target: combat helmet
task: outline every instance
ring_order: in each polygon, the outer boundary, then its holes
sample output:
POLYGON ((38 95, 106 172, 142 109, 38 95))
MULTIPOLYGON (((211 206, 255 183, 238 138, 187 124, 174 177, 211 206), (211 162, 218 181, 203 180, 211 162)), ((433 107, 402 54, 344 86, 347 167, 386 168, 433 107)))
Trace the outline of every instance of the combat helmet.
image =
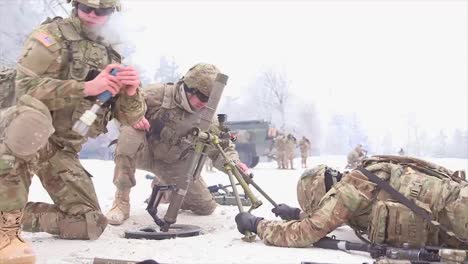
POLYGON ((307 170, 301 175, 297 185, 297 196, 299 204, 303 211, 307 213, 312 213, 317 209, 319 204, 321 200, 325 195, 331 188, 335 183, 341 180, 342 174, 339 172, 325 165, 319 165, 315 167, 307 170))
POLYGON ((215 66, 211 64, 199 63, 194 66, 186 73, 182 79, 183 83, 185 84, 188 89, 194 89, 200 92, 206 96, 209 97, 214 85, 215 79, 218 73, 220 73, 219 69, 215 66))
POLYGON ((73 6, 76 6, 77 3, 81 3, 88 6, 95 8, 115 8, 116 11, 120 11, 121 9, 121 5, 120 0, 67 0, 68 3, 72 2, 73 6))

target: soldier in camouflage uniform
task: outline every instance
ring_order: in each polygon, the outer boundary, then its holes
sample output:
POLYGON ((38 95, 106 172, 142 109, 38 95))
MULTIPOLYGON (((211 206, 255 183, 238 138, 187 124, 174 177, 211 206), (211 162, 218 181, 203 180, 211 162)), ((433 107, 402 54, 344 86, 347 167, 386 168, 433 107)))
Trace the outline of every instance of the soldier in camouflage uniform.
POLYGON ((405 154, 404 150, 402 149, 404 148, 400 148, 400 151, 399 149, 398 153, 400 156, 404 156, 405 154))
MULTIPOLYGON (((245 212, 236 216, 239 231, 243 233, 247 230, 257 233, 266 244, 285 247, 306 247, 312 244, 343 224, 347 224, 358 232, 367 234, 370 241, 374 243, 401 246, 406 243, 413 247, 446 245, 452 247, 467 247, 430 225, 405 206, 392 199, 389 194, 379 188, 358 170, 354 170, 343 175, 323 164, 304 172, 297 185, 298 200, 302 210, 282 204, 272 210, 276 214, 289 221, 268 221, 245 212)), ((390 184, 395 189, 427 211, 441 224, 463 239, 468 239, 468 183, 454 175, 458 174, 438 165, 414 158, 394 156, 374 156, 362 161, 362 166, 390 184)))
MULTIPOLYGON (((116 165, 113 182, 116 187, 116 193, 112 209, 106 215, 110 224, 119 225, 129 218, 130 210, 130 190, 136 184, 135 173, 136 168, 149 171, 162 178, 156 180, 166 184, 177 184, 178 187, 186 185, 186 163, 191 160, 187 157, 187 151, 192 146, 187 136, 199 117, 200 111, 206 105, 214 85, 215 78, 220 71, 212 64, 198 64, 193 67, 175 84, 153 84, 144 89, 144 94, 148 109, 145 115, 147 122, 138 126, 122 126, 117 145, 115 161, 116 165)), ((190 210, 199 215, 209 215, 214 211, 216 204, 211 195, 204 180, 200 177, 189 183, 186 195, 181 208, 190 210)), ((209 158, 213 160, 213 165, 219 170, 223 170, 224 161, 219 152, 214 149, 208 153, 209 158)), ((235 160, 243 170, 247 170, 247 166, 239 161, 238 155, 233 144, 229 143, 224 148, 229 157, 235 160)), ((215 124, 210 129, 215 132, 219 132, 215 124)))
POLYGON ((95 137, 106 132, 106 124, 113 116, 123 124, 132 125, 144 117, 145 105, 138 88, 140 83, 138 73, 130 66, 120 66, 120 55, 100 37, 98 31, 107 21, 119 4, 116 0, 75 0, 72 16, 65 19, 55 19, 43 24, 27 38, 17 66, 16 86, 15 91, 18 101, 16 105, 2 110, 0 118, 0 263, 34 263, 34 255, 31 249, 19 236, 21 221, 23 231, 34 232, 46 232, 67 239, 97 239, 105 229, 107 221, 101 211, 90 175, 79 162, 78 154, 87 137, 95 137), (113 95, 112 99, 98 110, 96 120, 90 128, 86 138, 72 131, 72 125, 95 103, 96 95, 108 90, 113 95), (42 184, 55 204, 27 202, 29 188, 33 174, 38 176, 42 184), (109 73, 114 67, 120 71, 114 76, 109 73))
POLYGON ((286 138, 282 133, 278 133, 274 140, 274 144, 276 151, 276 160, 278 165, 278 169, 285 169, 287 168, 286 155, 285 151, 286 147, 286 138))
POLYGON ((366 155, 365 151, 360 143, 347 155, 347 163, 346 168, 353 169, 357 167, 359 163, 366 155))
POLYGON ((301 140, 299 142, 299 146, 301 154, 301 162, 302 168, 307 168, 307 161, 309 154, 311 146, 311 144, 309 140, 304 136, 303 136, 301 140))
POLYGON ((286 168, 293 169, 294 169, 294 163, 296 144, 296 139, 292 134, 288 134, 286 140, 285 156, 286 158, 286 168))

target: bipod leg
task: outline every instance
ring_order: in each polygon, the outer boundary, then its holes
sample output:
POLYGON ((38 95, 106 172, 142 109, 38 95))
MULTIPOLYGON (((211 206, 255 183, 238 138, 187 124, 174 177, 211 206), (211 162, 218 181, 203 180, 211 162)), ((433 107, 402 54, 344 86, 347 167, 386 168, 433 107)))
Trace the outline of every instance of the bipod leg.
POLYGON ((174 185, 155 185, 153 188, 148 204, 146 209, 157 225, 161 227, 165 227, 167 224, 161 219, 157 216, 157 211, 158 213, 157 207, 158 207, 163 195, 162 192, 171 191, 172 191, 177 187, 174 185))
POLYGON ((278 205, 270 196, 263 191, 264 190, 260 188, 253 180, 252 178, 250 181, 250 184, 260 193, 261 193, 263 197, 264 197, 276 208, 278 205))
MULTIPOLYGON (((252 204, 251 206, 251 210, 257 208, 262 205, 262 201, 258 200, 258 198, 254 195, 252 191, 249 187, 247 182, 246 181, 240 173, 239 170, 234 162, 228 158, 226 154, 220 145, 219 142, 214 142, 214 144, 220 152, 220 153, 227 162, 225 164, 225 170, 230 172, 232 176, 236 178, 238 182, 241 186, 244 191, 245 195, 248 197, 252 204)), ((235 184, 231 181, 231 185, 235 184)))
MULTIPOLYGON (((226 169, 228 174, 231 185, 236 201, 236 203, 238 207, 240 213, 244 212, 244 209, 242 205, 235 181, 234 180, 234 176, 230 167, 227 167, 226 169)), ((255 236, 257 236, 249 231, 246 231, 242 240, 247 242, 251 242, 255 241, 255 236)))

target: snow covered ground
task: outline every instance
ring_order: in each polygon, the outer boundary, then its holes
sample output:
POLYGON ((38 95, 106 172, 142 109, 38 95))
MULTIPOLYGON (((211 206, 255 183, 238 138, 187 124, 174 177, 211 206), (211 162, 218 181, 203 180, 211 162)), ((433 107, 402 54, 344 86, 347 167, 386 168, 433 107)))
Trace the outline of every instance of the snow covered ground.
MULTIPOLYGON (((196 225, 202 227, 202 235, 196 237, 165 240, 139 240, 123 238, 124 231, 154 224, 146 211, 144 201, 150 194, 150 182, 144 178, 147 172, 137 171, 137 184, 131 194, 131 217, 123 226, 109 226, 98 240, 94 241, 62 240, 45 233, 23 233, 23 237, 31 241, 38 256, 38 264, 91 263, 94 257, 134 260, 154 259, 161 263, 291 263, 298 264, 304 261, 335 263, 372 263, 372 259, 365 253, 355 252, 351 253, 313 248, 282 248, 267 246, 258 239, 253 243, 248 243, 241 240, 242 235, 237 232, 234 218, 238 211, 236 206, 219 206, 211 216, 197 216, 188 211, 181 211, 178 217, 178 223, 196 225)), ((278 203, 285 203, 298 207, 296 197, 296 181, 304 169, 288 170, 277 170, 275 162, 261 163, 253 170, 256 182, 278 203)), ((81 161, 86 169, 94 175, 93 179, 102 209, 105 213, 111 208, 115 188, 112 182, 114 164, 110 161, 90 160, 81 161)), ((309 167, 320 164, 326 164, 342 170, 346 160, 344 156, 319 156, 309 158, 309 167)), ((36 176, 30 189, 30 201, 52 202, 40 183, 36 176)), ((427 159, 452 169, 468 169, 468 159, 427 159)), ((204 172, 204 176, 208 184, 229 184, 228 177, 221 172, 209 173, 204 172)), ((332 233, 339 239, 344 239, 355 242, 360 242, 350 228, 344 225, 332 233)), ((272 206, 263 198, 264 204, 252 213, 273 220, 274 216, 270 211, 272 206)), ((166 206, 160 206, 160 216, 164 215, 166 206)), ((296 159, 296 167, 300 167, 300 160, 296 159)))

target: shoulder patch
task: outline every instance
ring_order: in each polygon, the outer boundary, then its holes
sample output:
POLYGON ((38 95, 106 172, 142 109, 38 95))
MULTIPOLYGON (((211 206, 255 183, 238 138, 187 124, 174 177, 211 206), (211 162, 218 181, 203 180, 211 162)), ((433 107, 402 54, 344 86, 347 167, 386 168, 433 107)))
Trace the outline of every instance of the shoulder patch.
POLYGON ((57 43, 55 39, 55 38, 48 34, 44 32, 40 31, 41 32, 37 32, 34 36, 35 39, 41 43, 46 47, 49 47, 57 43))

